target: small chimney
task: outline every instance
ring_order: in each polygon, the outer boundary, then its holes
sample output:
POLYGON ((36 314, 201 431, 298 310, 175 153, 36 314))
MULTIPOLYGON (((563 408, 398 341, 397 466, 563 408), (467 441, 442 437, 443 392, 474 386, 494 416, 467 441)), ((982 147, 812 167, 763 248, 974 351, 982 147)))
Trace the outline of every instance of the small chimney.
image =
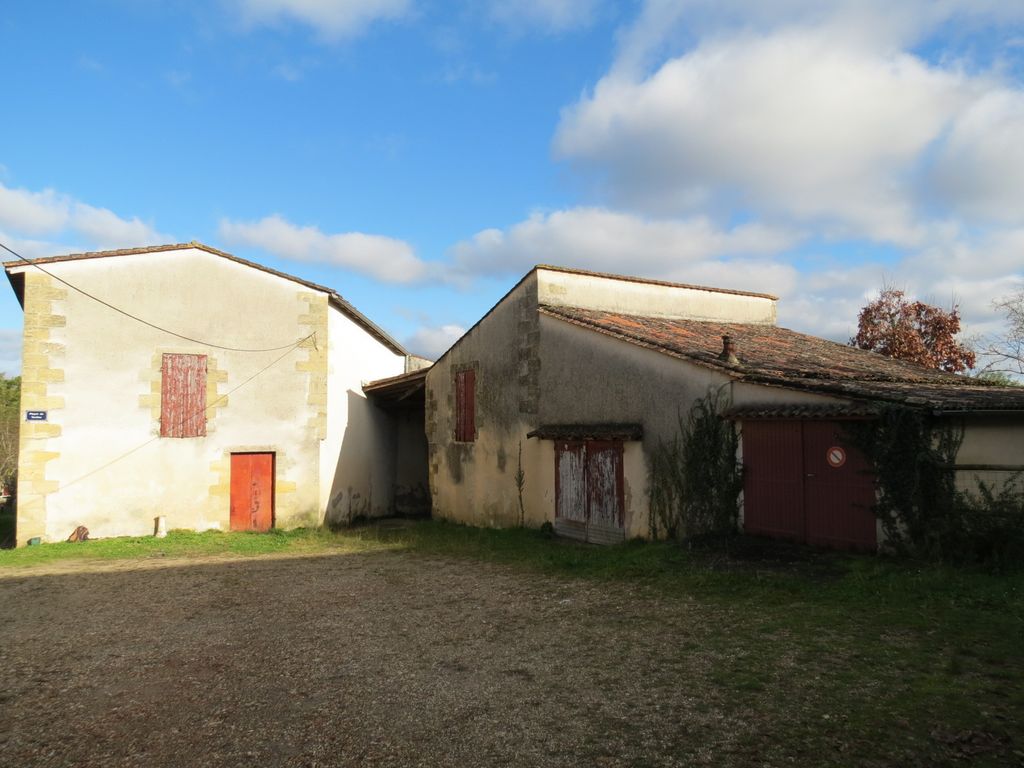
POLYGON ((730 335, 723 335, 722 339, 723 343, 723 347, 722 351, 718 357, 719 360, 731 365, 739 365, 740 361, 736 355, 736 348, 730 335))

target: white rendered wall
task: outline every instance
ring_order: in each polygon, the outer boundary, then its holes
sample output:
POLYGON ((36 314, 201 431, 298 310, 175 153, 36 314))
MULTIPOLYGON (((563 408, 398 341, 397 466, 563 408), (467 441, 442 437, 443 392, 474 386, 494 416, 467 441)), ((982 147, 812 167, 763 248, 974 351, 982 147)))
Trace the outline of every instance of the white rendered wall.
POLYGON ((373 517, 387 515, 391 508, 395 473, 396 452, 394 426, 389 416, 365 397, 361 386, 365 382, 405 373, 405 357, 387 348, 335 307, 331 306, 328 313, 328 410, 327 437, 323 442, 320 458, 320 503, 327 523, 346 523, 360 516, 373 517))
POLYGON ((316 404, 316 392, 327 373, 327 359, 309 342, 291 346, 316 331, 318 344, 333 344, 350 362, 332 361, 357 389, 359 379, 402 372, 402 359, 345 317, 330 324, 340 339, 324 338, 327 322, 326 293, 198 249, 181 250, 49 263, 45 269, 115 305, 199 342, 185 340, 135 322, 72 290, 51 304, 55 322, 46 345, 54 380, 45 383, 46 397, 63 405, 49 411, 49 422, 58 433, 31 446, 48 455, 43 472, 55 490, 45 494, 25 494, 19 501, 19 544, 23 544, 22 523, 38 526, 35 534, 50 540, 65 539, 77 525, 86 525, 94 537, 152 534, 154 516, 166 515, 169 528, 229 528, 230 453, 263 451, 275 453, 275 526, 317 525, 323 518, 320 469, 324 406, 316 404), (208 411, 206 437, 166 438, 159 437, 159 363, 162 353, 204 354, 208 357, 210 379, 219 398, 208 411), (286 347, 268 352, 240 352, 213 348, 201 341, 236 348, 286 347), (364 371, 359 355, 370 361, 364 371))
POLYGON ((776 300, 768 297, 619 279, 538 268, 537 273, 538 303, 556 306, 566 306, 656 317, 764 324, 774 325, 776 321, 776 300))

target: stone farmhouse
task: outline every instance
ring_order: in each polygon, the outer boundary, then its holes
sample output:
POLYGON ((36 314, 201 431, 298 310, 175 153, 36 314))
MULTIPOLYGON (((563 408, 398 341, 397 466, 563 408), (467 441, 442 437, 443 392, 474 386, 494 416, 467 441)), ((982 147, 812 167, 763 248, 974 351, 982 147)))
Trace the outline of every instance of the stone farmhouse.
POLYGON ((152 534, 156 515, 165 517, 168 528, 260 530, 318 524, 389 513, 396 492, 426 497, 425 458, 398 466, 395 447, 399 427, 389 415, 366 400, 361 382, 401 373, 421 362, 333 290, 256 264, 198 243, 79 254, 5 263, 8 278, 24 310, 24 333, 17 527, 17 542, 63 540, 81 524, 95 537, 152 534))
POLYGON ((535 267, 434 364, 414 357, 334 291, 197 243, 11 261, 4 266, 25 313, 17 542, 63 539, 80 524, 96 536, 152 534, 157 515, 171 528, 252 530, 331 524, 394 514, 423 514, 479 526, 552 525, 561 535, 601 544, 650 535, 649 481, 652 454, 697 399, 718 391, 738 432, 744 481, 741 521, 745 532, 841 548, 875 550, 883 533, 870 510, 875 491, 863 459, 845 437, 843 421, 871 418, 888 403, 911 405, 958 421, 966 431, 957 461, 961 482, 1002 481, 1024 467, 1024 389, 989 386, 778 327, 775 296, 544 266, 535 267))
POLYGON ((1003 480, 1024 467, 1024 388, 972 385, 969 380, 777 327, 774 296, 549 267, 537 266, 428 370, 406 378, 425 378, 426 426, 433 515, 485 527, 551 522, 559 534, 600 543, 647 536, 651 526, 648 487, 651 455, 660 440, 671 440, 678 427, 677 416, 710 391, 721 392, 739 431, 745 482, 741 522, 746 532, 841 548, 875 550, 882 534, 870 509, 875 491, 863 459, 845 437, 841 421, 873 417, 885 403, 901 403, 947 415, 966 425, 958 461, 962 482, 1003 480))

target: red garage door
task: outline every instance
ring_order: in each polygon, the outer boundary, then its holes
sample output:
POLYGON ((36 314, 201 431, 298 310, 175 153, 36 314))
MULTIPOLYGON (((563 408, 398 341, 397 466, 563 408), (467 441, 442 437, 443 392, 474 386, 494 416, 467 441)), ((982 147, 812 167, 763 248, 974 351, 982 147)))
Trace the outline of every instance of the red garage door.
POLYGON ((744 529, 746 533, 799 541, 825 547, 874 551, 876 547, 876 520, 870 509, 876 498, 872 475, 865 459, 844 437, 841 423, 826 421, 765 421, 743 422, 744 485, 744 529))

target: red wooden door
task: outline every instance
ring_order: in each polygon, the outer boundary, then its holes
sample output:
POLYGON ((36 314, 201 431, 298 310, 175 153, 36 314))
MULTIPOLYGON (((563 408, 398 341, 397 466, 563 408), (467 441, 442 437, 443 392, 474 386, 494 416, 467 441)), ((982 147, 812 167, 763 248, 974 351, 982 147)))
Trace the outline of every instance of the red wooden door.
POLYGON ((237 453, 231 455, 231 478, 230 529, 237 531, 265 531, 270 529, 273 524, 274 482, 274 453, 237 453))
POLYGON ((803 426, 804 502, 806 518, 806 541, 811 544, 841 549, 854 549, 872 551, 876 550, 876 519, 871 509, 875 499, 875 489, 870 468, 863 456, 844 437, 841 425, 834 422, 807 421, 803 426))
POLYGON ((802 433, 801 423, 797 421, 751 421, 743 423, 742 444, 744 471, 744 532, 752 534, 801 541, 805 539, 803 499, 802 433))
POLYGON ((827 421, 750 421, 743 424, 744 496, 744 531, 751 534, 799 541, 830 548, 874 551, 876 547, 876 520, 871 508, 875 500, 873 478, 866 460, 844 437, 841 424, 827 421))

